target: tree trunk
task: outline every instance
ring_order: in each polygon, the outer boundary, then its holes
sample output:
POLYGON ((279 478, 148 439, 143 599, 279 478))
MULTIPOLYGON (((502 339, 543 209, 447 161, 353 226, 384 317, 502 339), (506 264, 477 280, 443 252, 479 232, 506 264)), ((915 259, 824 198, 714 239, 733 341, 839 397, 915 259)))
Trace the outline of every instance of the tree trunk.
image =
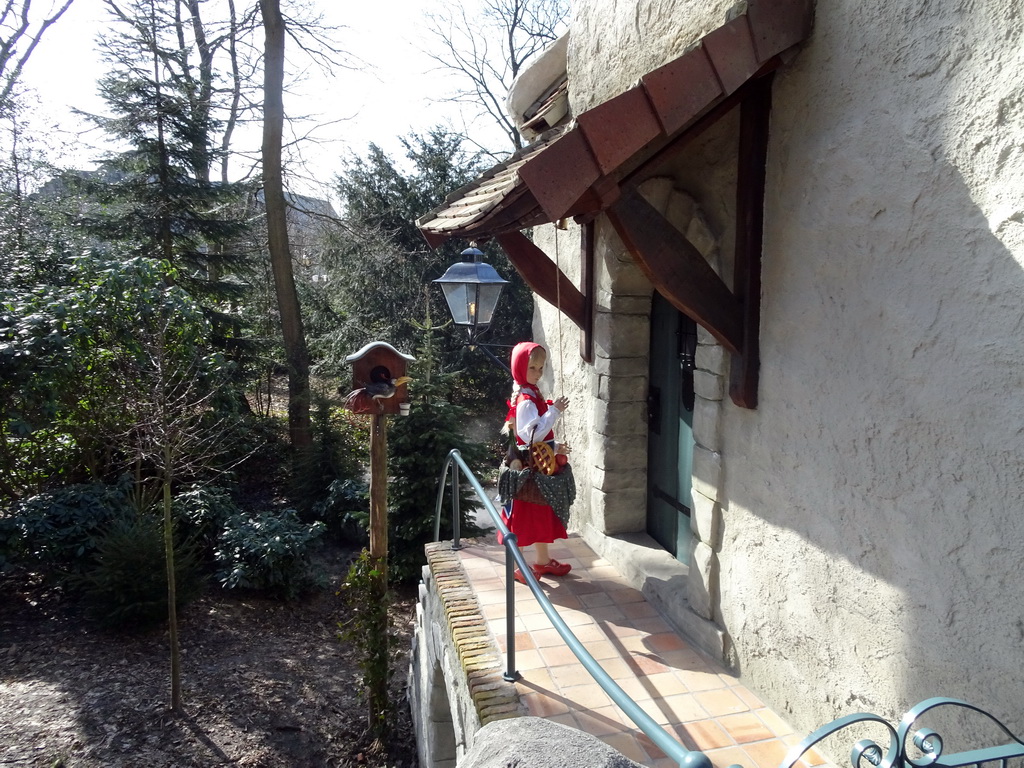
POLYGON ((286 205, 283 186, 282 155, 282 140, 284 116, 283 101, 285 30, 279 0, 260 0, 266 38, 264 64, 264 123, 262 151, 264 194, 270 258, 273 271, 288 368, 289 384, 288 418, 290 439, 296 462, 300 462, 312 447, 309 382, 309 359, 294 278, 286 222, 286 205))

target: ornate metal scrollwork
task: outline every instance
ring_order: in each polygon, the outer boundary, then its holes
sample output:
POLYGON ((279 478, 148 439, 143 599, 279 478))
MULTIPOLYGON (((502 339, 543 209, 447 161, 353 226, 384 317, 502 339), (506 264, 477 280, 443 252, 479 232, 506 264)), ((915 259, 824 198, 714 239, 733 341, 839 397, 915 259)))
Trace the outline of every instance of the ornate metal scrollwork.
POLYGON ((1024 757, 1024 743, 996 718, 978 707, 956 699, 937 697, 923 701, 909 710, 895 728, 882 717, 868 713, 860 713, 842 717, 814 731, 788 752, 779 768, 791 768, 812 748, 825 739, 849 728, 870 723, 881 724, 889 733, 889 745, 885 748, 872 739, 861 739, 852 747, 850 760, 852 768, 958 768, 962 766, 980 766, 985 763, 996 762, 1005 767, 1007 759, 1024 757), (1009 742, 956 753, 944 754, 944 739, 937 731, 917 724, 925 713, 943 706, 963 708, 980 714, 997 726, 1008 737, 1009 742))

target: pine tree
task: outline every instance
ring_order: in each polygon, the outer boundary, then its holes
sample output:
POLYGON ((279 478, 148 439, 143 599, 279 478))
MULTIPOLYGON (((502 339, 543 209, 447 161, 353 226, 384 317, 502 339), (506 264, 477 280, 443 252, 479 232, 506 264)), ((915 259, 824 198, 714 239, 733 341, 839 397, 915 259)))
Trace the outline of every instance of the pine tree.
MULTIPOLYGON (((422 336, 410 374, 414 380, 409 383, 410 411, 409 416, 395 419, 389 437, 389 472, 392 478, 389 484, 389 572, 394 580, 406 580, 417 577, 425 561, 424 545, 433 540, 438 477, 448 453, 457 448, 466 462, 479 476, 486 454, 485 446, 468 442, 463 434, 467 410, 455 402, 455 384, 459 374, 439 372, 435 337, 438 331, 427 317, 426 323, 416 325, 422 336)), ((471 511, 478 503, 470 485, 463 481, 460 473, 460 528, 462 536, 473 536, 480 532, 473 522, 471 511)), ((442 500, 440 538, 449 538, 453 535, 450 484, 442 500)), ((495 434, 501 425, 496 423, 495 434)))
POLYGON ((119 8, 121 18, 120 33, 103 39, 104 56, 111 65, 110 73, 99 81, 99 89, 112 115, 90 117, 124 150, 107 157, 96 173, 79 174, 77 181, 87 202, 81 221, 101 249, 109 249, 124 257, 141 256, 161 259, 176 270, 178 284, 202 303, 209 314, 223 325, 230 317, 217 310, 218 303, 237 297, 243 288, 236 275, 245 257, 225 246, 238 241, 247 228, 243 218, 245 190, 241 185, 211 181, 211 170, 220 155, 211 146, 216 125, 208 99, 196 98, 195 78, 182 76, 189 66, 177 37, 185 25, 165 12, 169 3, 152 0, 137 0, 119 8))

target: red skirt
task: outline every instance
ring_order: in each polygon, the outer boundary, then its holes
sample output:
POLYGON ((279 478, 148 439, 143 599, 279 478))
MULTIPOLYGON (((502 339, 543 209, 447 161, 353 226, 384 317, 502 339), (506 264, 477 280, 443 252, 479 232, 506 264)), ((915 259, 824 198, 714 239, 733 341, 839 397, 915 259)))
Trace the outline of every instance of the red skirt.
MULTIPOLYGON (((567 538, 568 534, 564 525, 555 514, 550 506, 517 500, 513 500, 511 516, 507 514, 504 508, 501 513, 502 520, 511 532, 516 534, 518 547, 525 547, 535 543, 550 543, 557 539, 567 538)), ((498 542, 502 543, 502 536, 499 531, 498 542)))

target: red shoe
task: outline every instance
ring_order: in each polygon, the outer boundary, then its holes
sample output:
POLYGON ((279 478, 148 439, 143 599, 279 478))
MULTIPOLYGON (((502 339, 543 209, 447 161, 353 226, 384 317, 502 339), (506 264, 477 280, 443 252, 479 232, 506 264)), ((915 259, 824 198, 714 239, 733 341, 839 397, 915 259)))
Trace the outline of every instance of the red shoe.
POLYGON ((571 570, 572 566, 567 563, 562 563, 552 558, 547 564, 536 564, 532 565, 532 569, 538 578, 543 575, 562 576, 568 574, 571 570))
POLYGON ((527 584, 525 577, 519 568, 514 569, 514 580, 522 584, 527 584))

